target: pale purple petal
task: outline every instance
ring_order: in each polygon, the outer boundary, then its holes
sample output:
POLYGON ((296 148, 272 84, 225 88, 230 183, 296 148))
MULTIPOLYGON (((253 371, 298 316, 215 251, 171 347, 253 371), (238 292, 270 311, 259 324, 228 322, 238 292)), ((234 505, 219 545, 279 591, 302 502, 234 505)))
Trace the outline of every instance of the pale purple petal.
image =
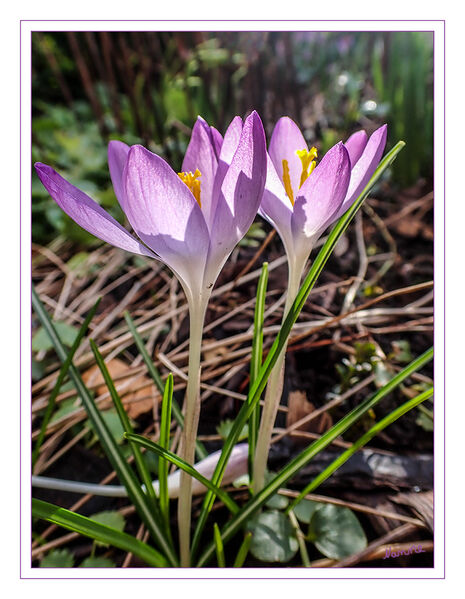
POLYGON ((351 167, 353 168, 361 156, 367 144, 368 138, 367 134, 364 130, 360 130, 351 135, 344 144, 349 153, 349 157, 351 162, 351 167))
POLYGON ((295 202, 291 223, 297 252, 304 252, 309 243, 313 243, 324 230, 342 203, 347 191, 350 177, 350 161, 348 153, 343 143, 339 142, 327 152, 322 160, 305 182, 301 188, 295 202))
POLYGON ((126 214, 136 233, 192 289, 196 284, 200 284, 209 245, 208 230, 200 207, 189 189, 163 159, 137 144, 130 149, 124 173, 124 179, 126 195, 126 214))
POLYGON ((210 128, 212 139, 212 143, 215 153, 216 158, 219 159, 220 154, 222 145, 223 143, 223 138, 219 131, 214 127, 212 125, 210 128))
POLYGON ((260 205, 259 214, 269 222, 276 229, 282 240, 288 253, 292 252, 293 240, 291 225, 291 219, 293 208, 290 200, 286 194, 283 185, 278 176, 274 166, 269 156, 267 158, 267 176, 264 190, 262 200, 260 205))
POLYGON ((387 134, 387 125, 383 125, 372 134, 360 158, 352 169, 350 181, 346 196, 340 208, 334 217, 333 221, 337 220, 351 205, 358 197, 366 185, 376 169, 381 159, 386 144, 387 134))
MULTIPOLYGON (((210 233, 211 243, 209 258, 209 264, 208 279, 216 278, 222 264, 237 243, 247 232, 257 213, 263 192, 266 175, 266 141, 262 123, 258 114, 254 111, 245 121, 237 148, 229 168, 222 183, 217 205, 210 233)), ((215 281, 209 280, 208 284, 215 281)))
POLYGON ((79 225, 90 233, 116 247, 138 254, 155 257, 153 253, 145 247, 100 206, 87 195, 68 182, 49 166, 36 162, 35 167, 40 180, 51 196, 65 213, 69 216, 79 225))
POLYGON ((281 180, 283 180, 283 169, 282 160, 284 159, 288 161, 290 179, 292 188, 295 196, 299 188, 302 170, 302 162, 295 152, 303 149, 308 150, 308 147, 300 130, 294 121, 288 117, 283 117, 278 120, 273 131, 269 146, 269 154, 277 173, 281 180))
POLYGON ((211 129, 203 118, 199 117, 193 127, 191 138, 183 161, 182 168, 182 172, 195 172, 197 168, 201 172, 200 181, 200 197, 202 208, 205 214, 209 214, 211 209, 211 202, 213 185, 218 163, 215 146, 213 140, 211 129))
POLYGON ((210 211, 204 211, 205 218, 210 231, 212 225, 217 203, 221 193, 221 185, 232 161, 235 153, 238 146, 243 126, 242 119, 237 115, 227 128, 221 148, 212 194, 212 199, 210 211))
POLYGON ((108 161, 110 173, 115 194, 122 209, 125 210, 125 199, 123 181, 123 173, 130 147, 124 143, 117 140, 113 140, 109 142, 108 149, 108 161))

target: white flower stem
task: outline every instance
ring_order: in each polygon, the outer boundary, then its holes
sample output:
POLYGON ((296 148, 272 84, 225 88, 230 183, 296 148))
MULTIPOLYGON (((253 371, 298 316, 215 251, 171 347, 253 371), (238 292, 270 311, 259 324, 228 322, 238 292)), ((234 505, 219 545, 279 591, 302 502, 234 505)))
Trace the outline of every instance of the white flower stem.
MULTIPOLYGON (((190 322, 188 376, 184 408, 184 426, 181 441, 181 457, 190 464, 194 464, 195 447, 200 411, 200 396, 199 392, 200 380, 201 347, 204 321, 208 298, 203 298, 194 302, 188 295, 190 322)), ((180 474, 180 486, 178 506, 178 519, 181 567, 190 567, 190 536, 192 493, 192 478, 184 472, 180 474)))
MULTIPOLYGON (((282 393, 284 378, 284 366, 287 344, 287 342, 282 349, 272 370, 266 388, 263 411, 261 417, 253 467, 253 488, 255 493, 259 492, 264 486, 265 473, 271 441, 272 432, 282 393)), ((288 288, 282 321, 283 323, 296 297, 300 287, 300 282, 303 270, 306 260, 297 260, 288 260, 288 288)))

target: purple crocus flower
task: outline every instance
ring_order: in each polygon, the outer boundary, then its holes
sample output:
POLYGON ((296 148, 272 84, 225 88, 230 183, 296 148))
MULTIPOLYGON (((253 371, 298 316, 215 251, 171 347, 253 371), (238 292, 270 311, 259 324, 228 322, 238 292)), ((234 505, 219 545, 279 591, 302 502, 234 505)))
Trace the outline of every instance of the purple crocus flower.
POLYGON ((178 277, 188 296, 207 295, 231 251, 248 230, 257 212, 264 185, 266 169, 266 144, 262 123, 257 113, 253 112, 243 123, 241 117, 235 117, 226 132, 224 140, 218 131, 199 117, 195 124, 182 166, 182 172, 177 174, 164 159, 139 145, 130 146, 118 141, 110 141, 108 149, 109 168, 116 196, 135 234, 130 233, 92 199, 63 178, 51 167, 41 163, 34 164, 39 178, 57 204, 78 224, 92 234, 115 246, 131 252, 159 259, 168 265, 178 277))
POLYGON ((339 218, 356 199, 374 172, 381 158, 386 142, 387 128, 385 124, 375 131, 369 139, 363 130, 355 133, 344 143, 340 142, 328 151, 316 167, 317 150, 313 147, 309 150, 304 138, 297 125, 288 117, 282 117, 274 128, 269 146, 267 165, 267 179, 260 212, 277 230, 284 244, 289 260, 306 261, 314 244, 328 226, 339 218))
MULTIPOLYGON (((288 117, 282 117, 276 124, 270 141, 267 160, 267 179, 259 213, 274 226, 283 241, 288 259, 288 286, 283 320, 287 315, 297 295, 303 271, 315 243, 327 227, 341 216, 357 198, 373 174, 381 158, 386 142, 387 129, 385 125, 376 130, 369 139, 364 131, 355 132, 345 143, 339 142, 326 153, 320 163, 316 166, 317 150, 313 147, 309 150, 304 138, 297 125, 288 117)), ((264 478, 272 431, 282 391, 285 353, 284 347, 268 379, 264 407, 261 418, 253 468, 255 492, 260 491, 264 483, 264 478)))
MULTIPOLYGON (((266 178, 266 142, 263 126, 255 110, 243 123, 240 117, 234 118, 224 136, 199 117, 194 126, 180 173, 175 173, 165 160, 139 145, 130 146, 118 141, 110 142, 108 150, 110 172, 116 196, 135 234, 131 234, 87 195, 68 182, 49 166, 38 162, 35 166, 39 178, 58 205, 83 228, 108 243, 128 251, 161 260, 176 274, 185 291, 189 307, 190 327, 188 377, 186 392, 181 456, 192 465, 200 410, 199 383, 201 344, 205 312, 212 288, 224 263, 239 240, 245 235, 258 211, 266 178)), ((181 472, 178 512, 181 558, 181 565, 190 566, 191 477, 181 472)))

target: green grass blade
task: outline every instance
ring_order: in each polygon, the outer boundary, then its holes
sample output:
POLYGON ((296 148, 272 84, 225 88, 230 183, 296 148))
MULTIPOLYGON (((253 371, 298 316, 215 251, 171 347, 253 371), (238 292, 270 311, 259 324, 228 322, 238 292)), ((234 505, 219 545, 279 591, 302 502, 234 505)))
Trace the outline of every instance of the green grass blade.
POLYGON ((170 451, 151 441, 140 435, 132 434, 125 434, 124 436, 129 440, 139 444, 147 449, 152 451, 169 461, 188 474, 200 482, 209 490, 220 499, 221 499, 227 508, 233 513, 237 513, 239 509, 237 505, 231 497, 224 491, 215 485, 201 474, 189 464, 170 451))
MULTIPOLYGON (((314 457, 347 430, 395 388, 413 373, 421 368, 433 358, 433 349, 431 348, 415 360, 390 380, 387 384, 341 419, 323 435, 309 446, 295 458, 256 495, 229 521, 223 529, 221 535, 224 542, 230 539, 260 507, 266 503, 277 491, 314 457)), ((202 566, 211 559, 215 550, 211 543, 200 558, 197 565, 202 566)))
POLYGON ((239 549, 234 562, 233 567, 238 568, 242 567, 248 554, 252 538, 252 532, 247 532, 244 537, 244 539, 239 549))
POLYGON ((87 316, 79 330, 75 340, 67 355, 67 356, 61 367, 56 383, 50 395, 39 433, 32 455, 32 468, 34 466, 39 454, 40 449, 44 439, 47 427, 52 416, 56 401, 58 395, 76 351, 79 347, 87 331, 89 325, 95 314, 101 299, 99 298, 89 312, 87 316))
POLYGON ((166 567, 169 565, 164 556, 148 545, 128 534, 113 528, 97 522, 91 519, 55 505, 33 498, 32 501, 32 516, 40 518, 69 530, 86 536, 103 543, 111 545, 125 551, 132 553, 146 562, 148 565, 156 567, 166 567))
MULTIPOLYGON (((171 411, 173 391, 173 376, 170 372, 165 385, 161 413, 160 429, 159 446, 168 451, 170 446, 171 411)), ((159 487, 159 494, 160 510, 165 521, 169 523, 169 503, 168 480, 168 461, 160 456, 158 469, 159 487)))
POLYGON ((372 427, 346 450, 306 486, 302 491, 292 502, 286 510, 287 514, 291 510, 308 494, 312 492, 328 478, 355 453, 381 431, 409 411, 431 397, 433 394, 433 387, 406 402, 391 412, 372 427))
MULTIPOLYGON (((266 294, 268 278, 268 263, 264 262, 262 267, 262 271, 257 286, 257 295, 254 316, 254 324, 252 346, 250 370, 250 387, 256 380, 262 364, 263 350, 263 333, 264 317, 266 294)), ((260 419, 260 405, 257 403, 249 418, 248 427, 248 437, 249 455, 248 459, 249 469, 249 479, 253 480, 253 474, 252 470, 259 427, 260 419)))
MULTIPOLYGON (((167 541, 165 532, 156 520, 151 507, 132 470, 127 463, 111 432, 107 426, 87 388, 83 382, 80 374, 76 367, 71 363, 69 369, 69 373, 89 418, 93 425, 100 442, 121 483, 125 486, 129 497, 153 538, 166 556, 171 566, 178 566, 178 561, 176 555, 167 541)), ((67 353, 61 341, 54 328, 50 318, 33 287, 32 292, 32 303, 35 311, 44 329, 48 334, 58 356, 63 363, 66 359, 67 353)))
MULTIPOLYGON (((371 190, 405 145, 406 144, 400 140, 382 160, 369 181, 357 199, 352 205, 340 218, 330 233, 325 243, 315 259, 287 316, 260 370, 254 383, 249 390, 247 402, 243 405, 235 419, 229 435, 226 439, 212 479, 213 484, 219 485, 226 468, 227 462, 234 446, 237 442, 244 426, 258 402, 275 363, 282 349, 286 344, 289 334, 322 270, 338 242, 371 190)), ((193 536, 192 549, 192 555, 196 554, 200 541, 200 537, 213 503, 211 492, 206 494, 193 536)))
POLYGON ((219 528, 216 522, 214 524, 214 539, 217 558, 218 567, 222 568, 226 567, 224 548, 220 533, 219 528))
MULTIPOLYGON (((135 325, 127 310, 124 315, 126 321, 129 329, 135 341, 136 345, 153 380, 162 395, 164 392, 164 383, 148 352, 140 335, 137 330, 135 325)), ((181 427, 183 427, 184 420, 182 412, 174 398, 172 400, 172 411, 175 418, 181 427)), ((197 441, 196 444, 196 454, 199 459, 203 459, 207 457, 208 453, 201 442, 197 441)))
MULTIPOLYGON (((91 338, 90 344, 97 364, 102 374, 107 387, 123 428, 126 433, 132 433, 134 432, 126 412, 110 374, 95 342, 91 338)), ((153 486, 151 477, 143 456, 138 445, 131 444, 131 447, 135 463, 141 479, 145 486, 147 495, 150 499, 155 515, 160 522, 161 516, 156 495, 153 486)))

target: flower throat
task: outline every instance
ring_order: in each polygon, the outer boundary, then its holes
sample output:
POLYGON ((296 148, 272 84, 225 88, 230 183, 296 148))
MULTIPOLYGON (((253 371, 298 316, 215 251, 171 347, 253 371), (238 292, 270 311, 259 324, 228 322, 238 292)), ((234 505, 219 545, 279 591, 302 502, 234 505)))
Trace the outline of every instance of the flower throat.
POLYGON ((201 208, 200 187, 201 183, 199 179, 201 177, 201 173, 197 168, 194 173, 190 172, 179 172, 178 175, 183 182, 185 183, 192 193, 201 208))
MULTIPOLYGON (((309 151, 305 149, 295 151, 296 155, 300 158, 302 165, 302 171, 299 186, 299 190, 312 172, 316 166, 317 150, 314 146, 309 151)), ((283 172, 283 182, 285 190, 293 206, 294 204, 294 195, 291 184, 288 160, 284 159, 282 160, 283 172)))

